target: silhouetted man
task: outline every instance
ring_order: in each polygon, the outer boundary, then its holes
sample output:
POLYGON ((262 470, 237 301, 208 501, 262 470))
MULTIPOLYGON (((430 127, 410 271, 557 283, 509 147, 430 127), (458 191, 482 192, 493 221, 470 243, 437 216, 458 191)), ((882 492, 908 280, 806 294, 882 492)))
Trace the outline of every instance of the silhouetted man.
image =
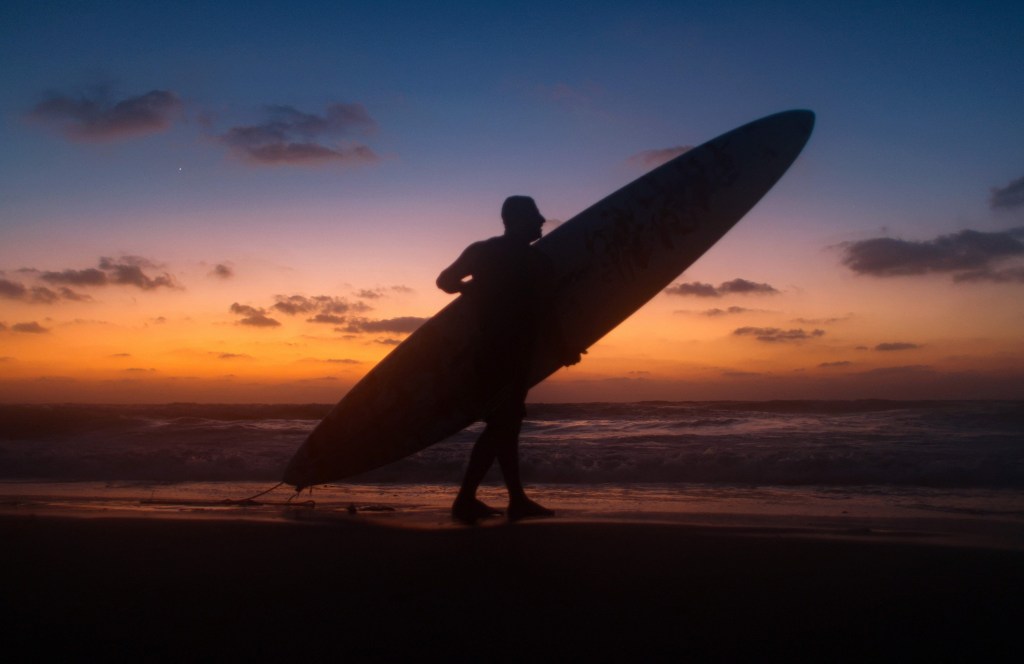
MULTIPOLYGON (((563 347, 560 331, 550 312, 551 266, 546 256, 532 245, 540 238, 543 219, 532 197, 511 196, 504 202, 501 213, 505 231, 503 235, 472 244, 437 279, 438 287, 448 293, 462 293, 472 301, 480 316, 481 346, 476 361, 476 367, 484 394, 501 385, 497 399, 484 417, 486 427, 474 445, 462 485, 452 507, 453 518, 468 523, 501 513, 476 498, 477 489, 495 459, 499 462, 509 495, 508 518, 514 520, 529 517, 549 516, 554 513, 526 497, 520 477, 518 443, 529 383, 529 373, 538 334, 552 335, 556 343, 563 347)), ((563 353, 565 365, 578 363, 580 353, 563 353)))

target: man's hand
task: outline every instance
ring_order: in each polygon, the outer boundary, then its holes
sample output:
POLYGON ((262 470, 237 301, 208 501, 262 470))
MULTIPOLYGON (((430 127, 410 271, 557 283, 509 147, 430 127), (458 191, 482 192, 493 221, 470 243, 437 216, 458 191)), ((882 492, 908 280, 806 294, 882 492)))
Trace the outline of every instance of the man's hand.
POLYGON ((563 354, 562 362, 563 366, 571 366, 580 362, 583 355, 587 354, 586 350, 574 353, 570 351, 568 351, 563 354))

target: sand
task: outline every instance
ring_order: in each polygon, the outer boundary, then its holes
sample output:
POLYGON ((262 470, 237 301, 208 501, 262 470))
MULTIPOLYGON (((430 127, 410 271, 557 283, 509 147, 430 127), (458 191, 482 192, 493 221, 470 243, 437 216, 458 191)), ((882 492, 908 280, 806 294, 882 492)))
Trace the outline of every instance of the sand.
POLYGON ((814 536, 773 528, 691 526, 675 524, 551 520, 472 528, 402 527, 400 523, 362 518, 307 521, 206 518, 88 518, 8 513, 1 516, 4 648, 20 661, 53 657, 180 661, 186 659, 384 661, 408 660, 479 661, 1024 661, 1018 629, 1024 622, 1024 551, 850 534, 846 537, 814 536))

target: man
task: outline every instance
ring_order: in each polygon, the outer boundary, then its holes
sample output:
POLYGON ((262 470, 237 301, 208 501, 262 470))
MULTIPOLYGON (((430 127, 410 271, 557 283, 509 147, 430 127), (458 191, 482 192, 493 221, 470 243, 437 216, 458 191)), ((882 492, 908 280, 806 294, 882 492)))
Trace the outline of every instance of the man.
MULTIPOLYGON (((552 268, 547 258, 532 245, 540 236, 544 219, 531 197, 511 196, 504 202, 501 213, 505 231, 503 235, 471 244, 451 266, 442 271, 437 280, 438 287, 448 293, 463 293, 478 310, 482 341, 475 365, 483 392, 498 391, 498 398, 484 416, 486 426, 473 448, 463 482, 452 507, 452 516, 466 524, 501 513, 476 498, 477 489, 496 458, 500 466, 509 495, 508 520, 547 516, 554 513, 527 497, 521 482, 518 453, 518 439, 523 417, 535 342, 540 334, 550 335, 559 346, 564 346, 559 329, 551 314, 552 268)), ((564 365, 574 364, 580 360, 580 353, 562 352, 564 365)))

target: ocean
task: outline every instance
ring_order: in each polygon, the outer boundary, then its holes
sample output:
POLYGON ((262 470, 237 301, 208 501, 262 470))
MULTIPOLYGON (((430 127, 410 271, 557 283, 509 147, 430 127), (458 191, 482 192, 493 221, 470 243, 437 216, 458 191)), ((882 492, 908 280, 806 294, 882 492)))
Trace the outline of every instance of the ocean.
MULTIPOLYGON (((530 404, 521 437, 522 474, 535 493, 562 514, 651 517, 669 515, 719 519, 755 515, 776 518, 847 518, 859 515, 911 519, 940 517, 1024 532, 1024 402, 1014 401, 860 401, 677 402, 530 404)), ((276 483, 290 457, 330 405, 222 405, 177 403, 160 405, 0 405, 0 500, 9 508, 74 505, 80 508, 203 509, 245 498, 276 483)), ((263 504, 316 505, 319 510, 396 512, 422 510, 439 518, 455 492, 480 423, 445 441, 384 468, 295 497, 287 487, 277 488, 263 504)), ((483 496, 501 502, 500 476, 494 469, 483 496)))

